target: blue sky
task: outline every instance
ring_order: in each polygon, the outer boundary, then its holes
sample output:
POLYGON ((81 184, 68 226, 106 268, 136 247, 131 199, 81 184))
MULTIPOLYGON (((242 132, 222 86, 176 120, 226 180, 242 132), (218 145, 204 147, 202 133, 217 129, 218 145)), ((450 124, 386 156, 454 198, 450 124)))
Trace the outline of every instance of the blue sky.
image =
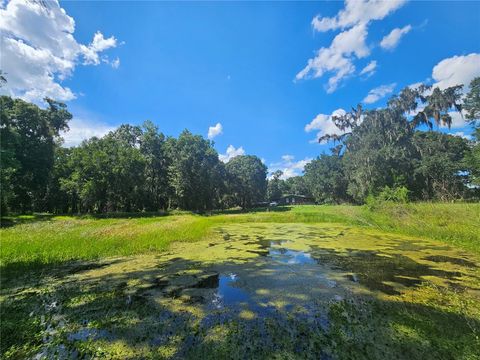
MULTIPOLYGON (((79 47, 75 56, 61 54, 73 63, 70 70, 49 69, 52 82, 72 92, 64 95, 75 119, 72 125, 73 143, 83 136, 101 134, 122 123, 140 124, 149 118, 166 134, 176 136, 184 129, 207 136, 209 127, 220 123, 223 131, 213 138, 217 151, 224 155, 229 145, 261 157, 271 169, 282 168, 289 176, 300 172, 305 162, 328 150, 331 145, 314 142, 317 133, 328 130, 329 114, 338 109, 347 109, 365 100, 371 89, 380 88, 365 107, 381 107, 392 92, 421 81, 437 84, 446 84, 457 79, 469 79, 480 75, 480 2, 408 2, 386 3, 383 14, 380 5, 362 1, 355 5, 334 1, 328 2, 237 3, 69 2, 51 3, 51 8, 63 8, 66 14, 58 13, 55 19, 59 23, 65 15, 74 20, 74 30, 69 29, 79 47), (322 47, 324 51, 316 64, 301 72, 322 47), (351 35, 351 39, 333 39, 343 33, 351 35), (96 45, 92 38, 97 31, 102 35, 96 45), (370 63, 374 71, 360 73, 370 63), (305 132, 305 126, 310 123, 311 132, 305 132), (399 30, 382 42, 395 29, 399 30), (438 64, 436 77, 432 71, 438 64)), ((35 46, 33 37, 18 24, 4 20, 3 27, 13 39, 24 38, 35 46)), ((3 13, 28 14, 30 5, 3 3, 3 13)), ((19 96, 47 91, 40 86, 37 92, 27 92, 26 85, 13 81, 9 92, 19 96)), ((469 134, 469 129, 459 119, 451 132, 469 134)), ((37 24, 36 32, 45 31, 49 18, 37 24)), ((6 74, 19 71, 5 66, 6 74)), ((50 47, 44 40, 40 46, 50 47)), ((5 65, 9 64, 6 50, 5 65)))

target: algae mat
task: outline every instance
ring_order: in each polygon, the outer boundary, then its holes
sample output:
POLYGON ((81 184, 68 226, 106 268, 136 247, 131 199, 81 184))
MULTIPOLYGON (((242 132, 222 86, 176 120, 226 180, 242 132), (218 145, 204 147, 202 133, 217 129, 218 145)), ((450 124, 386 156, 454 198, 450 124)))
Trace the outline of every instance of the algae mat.
POLYGON ((18 317, 17 330, 1 341, 5 358, 85 358, 298 359, 476 359, 480 357, 480 263, 478 258, 440 243, 333 224, 287 224, 255 223, 225 225, 214 228, 208 241, 174 244, 166 253, 73 264, 36 284, 2 290, 2 308, 18 317), (23 345, 17 345, 23 335, 23 345))

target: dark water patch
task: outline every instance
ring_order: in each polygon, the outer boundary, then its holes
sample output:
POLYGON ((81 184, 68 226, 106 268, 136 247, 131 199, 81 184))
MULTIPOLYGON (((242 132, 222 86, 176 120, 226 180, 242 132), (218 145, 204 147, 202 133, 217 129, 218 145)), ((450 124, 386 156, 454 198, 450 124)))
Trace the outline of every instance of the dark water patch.
POLYGON ((214 273, 212 274, 206 274, 199 276, 199 281, 192 287, 197 288, 209 288, 209 289, 213 288, 217 288, 219 285, 219 275, 218 273, 214 273))
POLYGON ((260 256, 268 256, 269 254, 269 250, 247 250, 247 252, 256 254, 260 256))
POLYGON ((112 334, 108 331, 103 329, 89 328, 84 328, 72 333, 68 334, 67 339, 70 341, 82 341, 93 340, 106 339, 110 339, 112 338, 112 334))
MULTIPOLYGON (((373 291, 379 291, 389 295, 398 295, 401 289, 391 284, 398 284, 399 286, 410 287, 418 286, 424 281, 424 277, 429 276, 433 276, 445 279, 454 280, 462 276, 460 272, 435 269, 425 264, 417 262, 409 257, 398 254, 384 254, 374 251, 370 251, 350 250, 345 253, 341 253, 331 249, 322 249, 316 248, 312 253, 312 258, 320 263, 335 266, 344 271, 355 274, 358 282, 373 291)), ((354 280, 352 275, 346 275, 349 280, 354 280)))
POLYGON ((461 258, 457 258, 448 256, 440 255, 434 255, 430 256, 427 256, 422 259, 426 260, 439 263, 440 262, 447 262, 453 264, 467 267, 478 268, 478 265, 471 261, 466 260, 461 258))

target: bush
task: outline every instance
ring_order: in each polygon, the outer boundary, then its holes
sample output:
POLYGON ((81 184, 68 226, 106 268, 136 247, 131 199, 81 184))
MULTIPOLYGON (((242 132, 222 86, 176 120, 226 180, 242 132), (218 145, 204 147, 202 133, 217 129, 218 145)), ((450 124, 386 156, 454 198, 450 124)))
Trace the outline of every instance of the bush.
POLYGON ((397 187, 392 187, 385 186, 383 190, 376 196, 370 193, 365 200, 366 207, 373 210, 385 203, 401 203, 406 204, 409 200, 409 191, 405 186, 397 187))
POLYGON ((378 196, 379 201, 388 202, 403 203, 407 203, 408 201, 409 190, 405 187, 404 186, 391 188, 387 186, 384 186, 386 187, 382 190, 378 196))

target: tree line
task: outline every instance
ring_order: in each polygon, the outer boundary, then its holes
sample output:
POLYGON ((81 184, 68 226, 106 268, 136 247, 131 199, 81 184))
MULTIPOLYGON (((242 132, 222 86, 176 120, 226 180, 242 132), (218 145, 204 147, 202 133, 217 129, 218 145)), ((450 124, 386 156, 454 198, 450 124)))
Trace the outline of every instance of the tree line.
POLYGON ((407 88, 390 99, 386 108, 366 111, 359 106, 343 116, 332 118, 344 135, 325 134, 319 141, 335 140, 331 154, 323 154, 305 166, 304 175, 283 180, 281 171, 274 172, 267 181, 267 168, 258 157, 251 155, 236 156, 225 164, 221 162, 212 142, 185 129, 177 138, 164 136, 152 122, 147 121, 140 126, 122 125, 102 138, 93 137, 72 148, 62 148, 62 131, 66 131, 72 117, 65 104, 46 98, 46 108, 6 96, 0 96, 1 135, 0 172, 2 214, 32 212, 75 213, 128 212, 180 209, 202 211, 235 207, 249 208, 263 201, 274 200, 287 193, 309 195, 319 203, 364 203, 369 196, 408 197, 413 200, 448 200, 478 196, 480 181, 480 152, 478 140, 480 133, 476 119, 480 118, 480 77, 470 83, 470 92, 463 98, 460 85, 440 91, 423 85, 415 89, 407 88), (463 110, 475 129, 476 141, 432 131, 434 125, 451 126, 451 109, 463 110))
POLYGON ((238 156, 225 164, 220 161, 212 142, 185 130, 177 138, 165 137, 152 122, 147 121, 141 126, 122 125, 102 138, 93 137, 72 148, 62 148, 61 131, 68 129, 68 122, 72 117, 63 104, 47 99, 48 108, 44 109, 19 99, 2 96, 0 100, 1 112, 1 205, 3 214, 10 212, 23 213, 34 211, 46 211, 56 213, 81 213, 155 211, 175 208, 200 211, 237 206, 250 207, 265 198, 267 169, 257 156, 238 156))
MULTIPOLYGON (((334 124, 345 133, 341 135, 325 134, 318 141, 333 140, 336 145, 329 154, 323 154, 306 165, 302 181, 305 187, 318 203, 364 203, 371 197, 381 197, 397 201, 420 200, 432 200, 449 201, 457 199, 478 199, 480 183, 480 131, 478 122, 480 118, 480 77, 471 82, 469 91, 465 96, 462 92, 463 84, 442 90, 423 85, 416 88, 405 88, 399 94, 392 97, 385 108, 365 111, 360 105, 345 115, 333 117, 334 124), (474 130, 471 140, 432 130, 437 126, 451 127, 452 122, 452 111, 456 111, 470 123, 474 130)), ((278 177, 271 180, 269 188, 280 181, 278 177)))

